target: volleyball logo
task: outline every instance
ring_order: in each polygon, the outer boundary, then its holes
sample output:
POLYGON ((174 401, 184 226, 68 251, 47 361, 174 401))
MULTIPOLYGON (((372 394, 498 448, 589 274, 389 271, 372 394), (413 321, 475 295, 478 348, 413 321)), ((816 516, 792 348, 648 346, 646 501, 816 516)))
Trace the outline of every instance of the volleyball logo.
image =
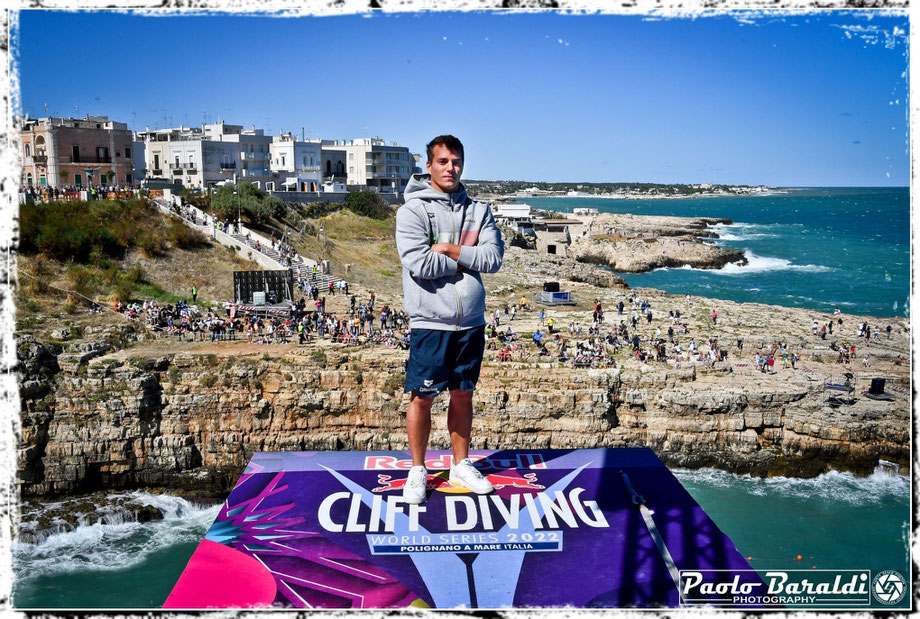
POLYGON ((896 604, 902 600, 906 591, 907 585, 903 577, 899 572, 891 570, 886 570, 878 574, 873 581, 873 593, 877 600, 882 603, 888 605, 896 604))

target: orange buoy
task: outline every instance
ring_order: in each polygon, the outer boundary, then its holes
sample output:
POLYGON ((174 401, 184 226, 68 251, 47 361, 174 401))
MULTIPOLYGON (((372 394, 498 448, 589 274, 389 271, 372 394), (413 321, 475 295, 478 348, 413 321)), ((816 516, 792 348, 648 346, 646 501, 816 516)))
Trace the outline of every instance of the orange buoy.
POLYGON ((752 560, 752 556, 748 556, 747 559, 747 560, 751 561, 749 560, 752 560))
POLYGON ((797 560, 801 561, 803 557, 802 556, 800 553, 798 556, 797 554, 796 560, 797 560))

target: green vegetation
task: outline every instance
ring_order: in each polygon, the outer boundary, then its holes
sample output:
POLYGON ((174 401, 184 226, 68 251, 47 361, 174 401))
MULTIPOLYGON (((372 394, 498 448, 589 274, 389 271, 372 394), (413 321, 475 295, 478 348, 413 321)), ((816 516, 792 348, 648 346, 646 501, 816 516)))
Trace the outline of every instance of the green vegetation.
POLYGON ((61 289, 69 291, 63 311, 68 314, 88 304, 87 300, 106 296, 113 300, 127 301, 143 298, 153 298, 166 303, 173 303, 184 297, 168 292, 150 279, 141 265, 127 266, 123 260, 134 250, 146 259, 163 257, 172 249, 193 250, 210 245, 209 238, 169 217, 164 216, 142 199, 56 202, 23 205, 20 210, 20 251, 28 266, 22 292, 41 297, 49 294, 62 296, 61 289))
POLYGON ((364 216, 345 210, 320 220, 317 225, 323 227, 330 242, 335 241, 357 240, 364 241, 371 239, 386 239, 390 242, 395 234, 395 218, 391 212, 390 217, 385 220, 364 216))
POLYGON ((354 213, 375 219, 381 220, 385 220, 393 215, 393 210, 385 198, 373 191, 353 191, 348 194, 345 201, 346 207, 354 213))
POLYGON ((220 219, 230 218, 235 220, 239 210, 248 217, 251 224, 257 227, 267 223, 271 217, 281 217, 287 209, 283 201, 250 183, 239 183, 235 185, 225 185, 221 187, 212 195, 211 204, 215 213, 220 219), (238 189, 240 194, 236 195, 238 189))
POLYGON ((70 265, 65 272, 66 283, 75 295, 71 295, 71 302, 85 303, 84 297, 92 298, 101 293, 113 294, 118 301, 129 301, 136 297, 155 298, 162 302, 172 303, 178 301, 181 297, 166 292, 156 285, 148 281, 146 272, 138 264, 126 270, 106 258, 99 266, 70 265))
POLYGON ((20 210, 20 253, 29 256, 39 254, 54 260, 98 264, 105 258, 123 258, 128 249, 137 248, 149 256, 159 255, 169 244, 186 248, 204 246, 209 242, 204 236, 190 229, 182 233, 173 231, 173 226, 166 224, 155 209, 144 200, 132 198, 128 200, 77 201, 23 204, 20 210))

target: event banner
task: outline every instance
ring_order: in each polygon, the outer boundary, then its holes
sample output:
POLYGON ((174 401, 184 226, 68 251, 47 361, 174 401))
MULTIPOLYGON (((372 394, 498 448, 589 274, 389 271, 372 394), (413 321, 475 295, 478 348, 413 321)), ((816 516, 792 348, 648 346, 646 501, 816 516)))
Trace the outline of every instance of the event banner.
POLYGON ((740 580, 761 583, 747 562, 651 450, 643 448, 616 449, 474 451, 470 458, 496 489, 491 495, 477 495, 449 484, 450 451, 428 452, 427 500, 419 506, 404 503, 401 490, 412 462, 407 452, 287 452, 254 454, 163 607, 188 609, 225 607, 374 608, 675 607, 681 605, 678 570, 718 570, 724 575, 735 573, 740 580))

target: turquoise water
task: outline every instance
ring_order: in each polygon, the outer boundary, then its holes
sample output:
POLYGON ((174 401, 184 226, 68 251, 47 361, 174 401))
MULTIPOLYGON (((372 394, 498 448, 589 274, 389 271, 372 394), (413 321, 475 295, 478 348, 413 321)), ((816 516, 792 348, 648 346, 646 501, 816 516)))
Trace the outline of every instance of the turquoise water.
POLYGON ((831 312, 835 306, 848 313, 888 317, 908 317, 909 305, 910 221, 908 188, 834 188, 830 189, 789 189, 773 195, 656 200, 624 200, 581 198, 545 198, 525 200, 535 208, 568 212, 577 207, 597 208, 600 212, 723 218, 735 222, 730 226, 716 226, 720 245, 744 251, 750 263, 745 266, 729 265, 719 271, 682 268, 661 269, 648 273, 623 275, 631 287, 651 287, 671 293, 771 304, 831 312))
MULTIPOLYGON (((907 478, 879 474, 860 479, 850 474, 832 472, 813 479, 758 479, 711 470, 674 472, 685 487, 750 561, 754 568, 779 569, 848 569, 895 570, 908 575, 909 485, 907 478)), ((14 608, 156 608, 165 600, 195 548, 215 518, 220 506, 196 507, 179 498, 158 497, 168 516, 163 521, 141 524, 93 525, 50 537, 41 544, 14 546, 14 608)))
MULTIPOLYGON (((873 575, 883 570, 895 570, 905 577, 909 577, 910 494, 908 478, 877 473, 864 478, 833 471, 813 479, 769 478, 765 479, 734 475, 713 469, 694 471, 674 471, 679 480, 716 523, 732 540, 755 570, 830 569, 869 569, 873 575)), ((897 607, 908 607, 909 595, 897 607)))

